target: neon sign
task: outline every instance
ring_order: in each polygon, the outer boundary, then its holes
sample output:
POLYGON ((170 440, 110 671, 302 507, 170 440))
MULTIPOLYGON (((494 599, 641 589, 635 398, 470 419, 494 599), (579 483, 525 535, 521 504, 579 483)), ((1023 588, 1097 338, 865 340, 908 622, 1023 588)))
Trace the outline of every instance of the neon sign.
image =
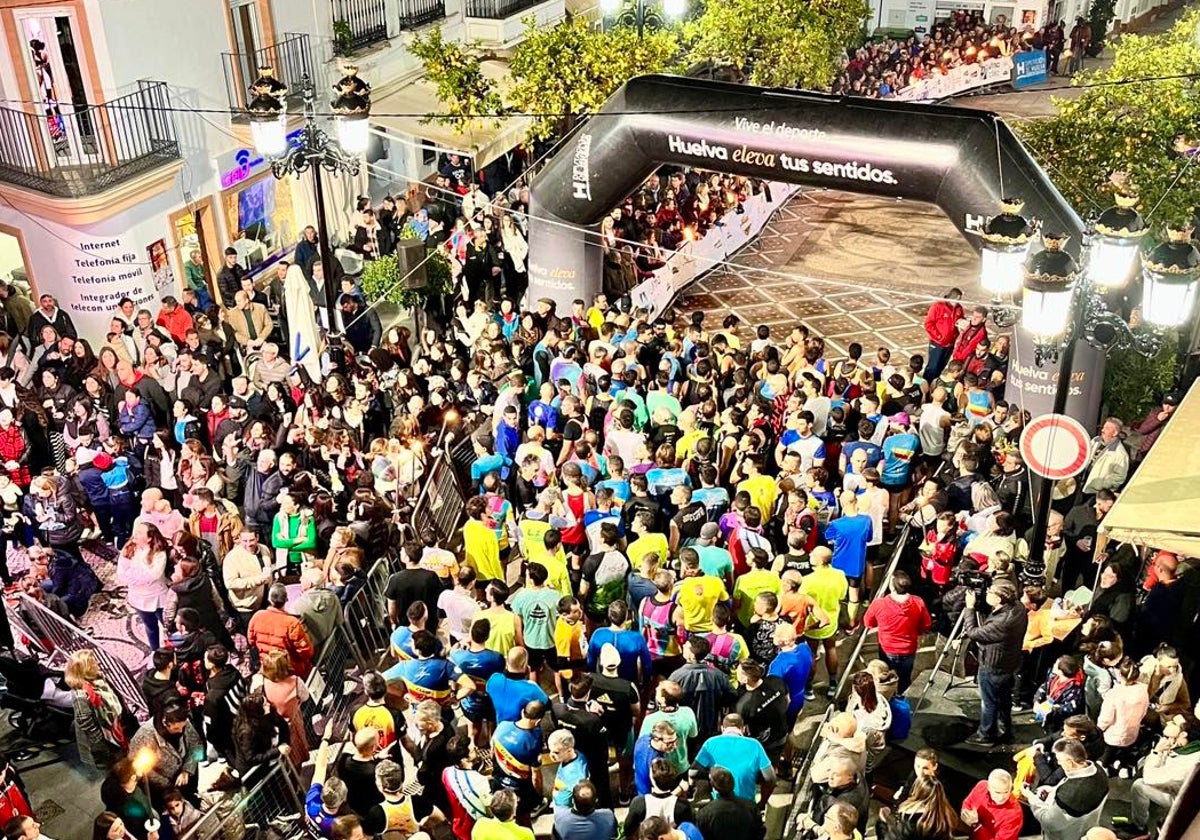
MULTIPOLYGON (((266 157, 251 149, 241 148, 217 157, 217 167, 219 174, 221 190, 227 190, 248 179, 269 167, 270 162, 266 157)), ((304 130, 302 126, 286 136, 289 149, 298 147, 304 130)))

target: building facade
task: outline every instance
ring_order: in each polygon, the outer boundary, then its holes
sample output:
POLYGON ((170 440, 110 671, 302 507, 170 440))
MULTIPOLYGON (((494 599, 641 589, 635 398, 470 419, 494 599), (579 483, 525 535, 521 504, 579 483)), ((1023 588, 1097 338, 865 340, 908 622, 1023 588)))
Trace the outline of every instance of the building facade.
POLYGON ((447 39, 475 38, 501 56, 519 40, 524 16, 549 23, 563 16, 562 0, 21 0, 0 0, 0 223, 0 278, 28 284, 32 294, 54 294, 95 348, 104 341, 113 311, 124 296, 154 311, 163 294, 180 294, 186 264, 196 252, 210 286, 229 246, 252 273, 265 272, 293 248, 304 226, 316 219, 309 178, 275 180, 266 161, 254 151, 243 112, 247 87, 263 65, 270 65, 296 96, 302 74, 313 78, 322 112, 344 61, 353 61, 373 87, 373 110, 383 115, 375 128, 380 137, 360 178, 327 178, 331 238, 343 239, 354 225, 354 197, 368 192, 372 175, 382 184, 422 179, 434 170, 439 152, 496 149, 515 137, 497 135, 458 141, 421 124, 420 116, 397 107, 423 93, 419 63, 406 48, 415 33, 437 25, 447 39))

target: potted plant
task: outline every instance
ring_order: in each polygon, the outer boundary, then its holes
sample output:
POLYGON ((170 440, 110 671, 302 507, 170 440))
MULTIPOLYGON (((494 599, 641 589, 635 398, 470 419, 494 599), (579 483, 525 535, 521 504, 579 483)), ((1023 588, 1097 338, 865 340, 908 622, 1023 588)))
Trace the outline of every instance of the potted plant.
POLYGON ((385 300, 407 309, 419 309, 425 306, 427 299, 447 294, 454 289, 454 280, 448 256, 440 249, 433 249, 427 253, 423 266, 425 273, 425 283, 420 286, 418 276, 407 276, 401 269, 400 263, 396 256, 390 255, 365 263, 359 282, 364 294, 369 302, 385 300))
POLYGON ((344 57, 349 56, 352 50, 351 46, 353 38, 353 33, 350 25, 347 20, 341 19, 334 21, 332 25, 333 45, 333 49, 335 56, 344 57))

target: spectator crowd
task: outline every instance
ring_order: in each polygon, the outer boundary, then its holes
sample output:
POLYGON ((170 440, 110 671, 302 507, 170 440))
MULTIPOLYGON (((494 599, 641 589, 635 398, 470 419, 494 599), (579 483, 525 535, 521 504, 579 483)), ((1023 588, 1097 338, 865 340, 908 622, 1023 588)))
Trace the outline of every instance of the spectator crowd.
MULTIPOLYGON (((104 778, 94 838, 187 838, 209 811, 230 815, 239 796, 282 765, 304 777, 308 836, 344 839, 429 835, 440 840, 533 840, 532 821, 546 813, 561 840, 727 840, 731 832, 765 837, 764 813, 778 784, 812 785, 801 828, 806 837, 861 838, 871 819, 880 838, 1015 840, 1026 818, 1053 840, 1112 840, 1101 818, 1116 779, 1132 778, 1132 808, 1116 826, 1130 836, 1152 833, 1200 757, 1193 674, 1200 571, 1194 559, 1110 544, 1097 555, 1097 526, 1180 401, 1172 392, 1148 417, 1104 420, 1088 471, 1058 490, 1045 545, 1033 548, 1033 483, 1015 445, 1028 416, 1003 400, 1010 339, 992 333, 984 307, 966 312, 956 289, 929 307, 927 353, 899 359, 886 347, 835 354, 802 323, 783 333, 715 313, 652 316, 629 306, 630 283, 692 231, 699 235, 763 185, 703 172, 656 173, 603 224, 607 291, 564 312, 549 298, 523 303, 525 250, 515 214, 528 192, 486 196, 464 161, 449 157, 430 201, 387 199, 378 213, 367 206, 352 241, 365 260, 390 252, 403 228, 458 259, 462 286, 419 332, 382 326, 348 274, 339 278, 345 359, 328 353, 315 376, 276 339, 271 285, 302 274, 314 304, 323 305, 322 261, 310 231, 276 277, 251 279, 230 259, 216 277, 209 309, 166 297, 158 314, 123 307, 98 357, 49 296, 38 302, 0 373, 0 500, 5 512, 6 581, 66 620, 83 620, 97 591, 122 601, 151 653, 137 673, 149 719, 138 721, 92 652, 71 653, 66 670, 80 760, 104 778), (978 686, 981 716, 969 740, 996 768, 961 801, 950 801, 934 749, 918 748, 911 777, 887 793, 875 783, 885 754, 912 726, 911 689, 930 678, 920 650, 940 634, 963 644, 978 686), (392 566, 384 591, 390 647, 380 667, 346 672, 350 711, 316 731, 312 693, 323 648, 336 643, 374 563, 392 566), (450 437, 469 449, 463 526, 449 541, 411 507, 431 456, 450 437), (807 778, 798 778, 797 722, 833 705, 807 778), (871 632, 877 654, 846 662, 841 640, 871 632), (1014 754, 1014 705, 1039 737, 1014 754)), ((42 837, 34 816, 16 816, 3 829, 12 840, 42 837)))

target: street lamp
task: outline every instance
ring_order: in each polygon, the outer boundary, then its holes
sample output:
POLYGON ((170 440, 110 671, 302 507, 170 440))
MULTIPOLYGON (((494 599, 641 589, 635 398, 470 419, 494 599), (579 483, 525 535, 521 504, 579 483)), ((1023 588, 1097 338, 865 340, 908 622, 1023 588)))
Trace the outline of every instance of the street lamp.
MULTIPOLYGON (((339 96, 331 103, 337 140, 333 139, 317 122, 315 87, 307 72, 301 78, 304 124, 297 139, 289 145, 286 130, 286 109, 282 99, 287 93, 287 86, 273 75, 272 67, 259 67, 260 76, 250 87, 253 98, 247 108, 255 148, 270 160, 272 173, 278 179, 311 171, 316 206, 318 242, 324 277, 326 303, 330 333, 336 322, 337 297, 326 217, 322 170, 337 174, 357 175, 360 168, 360 157, 366 149, 369 137, 370 86, 357 76, 357 66, 349 65, 343 68, 346 75, 333 87, 339 96)), ((330 341, 331 355, 334 342, 330 341)))
POLYGON ((132 762, 135 774, 143 780, 149 810, 145 824, 146 834, 154 834, 158 832, 161 826, 159 816, 154 810, 148 774, 158 762, 158 754, 153 748, 146 746, 139 750, 133 758, 132 762))
MULTIPOLYGON (((1027 258, 1023 273, 1022 324, 1034 337, 1036 365, 1059 360, 1052 412, 1064 414, 1070 390, 1076 344, 1080 339, 1102 350, 1131 349, 1148 358, 1156 356, 1164 344, 1164 328, 1176 327, 1188 321, 1195 300, 1200 268, 1200 253, 1192 242, 1190 224, 1168 228, 1168 239, 1140 256, 1145 289, 1140 317, 1148 329, 1135 329, 1137 321, 1128 322, 1108 308, 1103 293, 1124 286, 1133 271, 1147 227, 1134 208, 1137 196, 1130 190, 1118 193, 1116 204, 1087 225, 1077 262, 1064 250, 1068 238, 1062 234, 1046 234, 1043 248, 1027 258)), ((1030 563, 1044 566, 1045 543, 1052 497, 1052 480, 1043 477, 1039 482, 1030 563)))
POLYGON ((600 7, 605 18, 611 17, 615 18, 615 23, 623 25, 636 25, 639 40, 643 39, 645 27, 661 28, 666 25, 667 19, 679 19, 687 12, 687 0, 661 0, 662 14, 653 9, 649 0, 601 0, 600 7))

